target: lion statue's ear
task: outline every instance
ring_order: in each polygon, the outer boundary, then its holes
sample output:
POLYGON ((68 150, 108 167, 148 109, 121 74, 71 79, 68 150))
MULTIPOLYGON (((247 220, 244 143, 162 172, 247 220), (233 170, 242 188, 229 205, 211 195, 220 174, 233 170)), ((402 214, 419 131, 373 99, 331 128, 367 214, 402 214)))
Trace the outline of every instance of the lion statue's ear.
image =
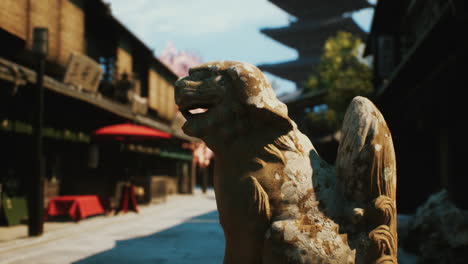
POLYGON ((275 128, 280 130, 285 133, 293 129, 293 124, 291 119, 286 115, 276 110, 265 105, 265 106, 261 108, 253 107, 252 111, 250 111, 251 117, 252 122, 260 124, 266 124, 270 128, 275 128))
POLYGON ((247 105, 251 119, 254 124, 266 124, 271 127, 279 128, 283 133, 293 129, 293 122, 288 116, 287 106, 277 98, 273 89, 262 72, 256 67, 247 63, 235 63, 228 66, 226 71, 233 82, 234 86, 237 91, 240 101, 247 105))

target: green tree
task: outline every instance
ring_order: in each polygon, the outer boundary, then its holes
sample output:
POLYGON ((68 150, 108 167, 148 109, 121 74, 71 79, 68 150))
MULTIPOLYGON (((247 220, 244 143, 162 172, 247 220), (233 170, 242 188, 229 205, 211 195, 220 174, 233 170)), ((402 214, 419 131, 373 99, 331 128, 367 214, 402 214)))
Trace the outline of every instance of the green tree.
POLYGON ((363 45, 361 40, 356 36, 348 32, 338 32, 337 34, 326 41, 320 61, 314 73, 311 75, 306 84, 306 89, 311 92, 320 92, 324 88, 327 92, 323 102, 328 106, 325 110, 317 112, 310 112, 306 119, 315 127, 320 127, 329 131, 337 130, 341 125, 346 109, 353 97, 358 95, 365 96, 370 96, 373 91, 372 78, 372 72, 368 65, 364 63, 360 56, 360 51, 363 45))

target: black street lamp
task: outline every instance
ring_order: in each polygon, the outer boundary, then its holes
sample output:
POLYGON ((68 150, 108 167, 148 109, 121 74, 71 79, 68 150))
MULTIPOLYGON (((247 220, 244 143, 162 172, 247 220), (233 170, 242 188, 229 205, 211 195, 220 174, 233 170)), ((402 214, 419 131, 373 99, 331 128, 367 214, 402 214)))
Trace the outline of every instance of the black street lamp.
POLYGON ((43 147, 42 130, 43 126, 44 90, 43 83, 45 68, 45 61, 48 51, 48 28, 36 27, 33 32, 33 44, 32 48, 34 55, 37 60, 35 96, 36 102, 34 110, 34 124, 33 129, 34 143, 33 166, 34 170, 31 176, 30 188, 28 200, 28 210, 29 214, 28 223, 28 232, 29 236, 39 236, 43 234, 44 218, 44 177, 43 173, 44 169, 43 158, 43 147))

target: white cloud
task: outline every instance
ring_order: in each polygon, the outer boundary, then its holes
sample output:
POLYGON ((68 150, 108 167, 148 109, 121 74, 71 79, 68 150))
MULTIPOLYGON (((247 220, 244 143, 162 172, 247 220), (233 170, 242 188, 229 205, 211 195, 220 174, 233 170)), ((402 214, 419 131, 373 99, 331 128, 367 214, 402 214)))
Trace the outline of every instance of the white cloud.
POLYGON ((175 30, 175 27, 173 25, 167 24, 159 24, 161 25, 157 25, 153 28, 151 29, 157 32, 171 32, 175 30))
POLYGON ((265 0, 239 0, 235 1, 205 0, 179 0, 175 1, 161 0, 105 0, 110 3, 113 14, 121 20, 140 36, 145 36, 162 32, 177 31, 178 34, 183 34, 193 36, 199 36, 227 31, 237 27, 241 27, 245 25, 270 26, 283 18, 286 24, 287 19, 287 15, 281 10, 265 0))

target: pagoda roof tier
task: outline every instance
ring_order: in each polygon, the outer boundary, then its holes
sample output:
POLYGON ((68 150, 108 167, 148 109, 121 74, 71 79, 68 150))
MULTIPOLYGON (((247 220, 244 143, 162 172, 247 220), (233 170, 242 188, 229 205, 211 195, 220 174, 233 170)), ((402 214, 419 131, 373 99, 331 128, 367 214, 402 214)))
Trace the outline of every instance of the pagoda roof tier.
POLYGON ((346 16, 321 21, 313 20, 300 20, 285 27, 269 28, 264 28, 260 30, 262 33, 283 44, 296 49, 301 53, 301 49, 303 51, 310 49, 320 49, 329 37, 339 31, 347 31, 358 36, 365 41, 366 33, 354 21, 351 16, 346 16))
POLYGON ((320 57, 306 57, 304 58, 300 58, 296 60, 289 61, 271 64, 262 64, 257 66, 263 71, 266 71, 272 74, 285 79, 295 82, 298 87, 302 87, 304 83, 312 73, 315 66, 319 63, 320 57))
POLYGON ((353 11, 372 6, 367 0, 340 0, 316 1, 298 0, 268 0, 273 4, 299 19, 302 18, 313 18, 317 19, 336 16, 344 13, 353 11))

